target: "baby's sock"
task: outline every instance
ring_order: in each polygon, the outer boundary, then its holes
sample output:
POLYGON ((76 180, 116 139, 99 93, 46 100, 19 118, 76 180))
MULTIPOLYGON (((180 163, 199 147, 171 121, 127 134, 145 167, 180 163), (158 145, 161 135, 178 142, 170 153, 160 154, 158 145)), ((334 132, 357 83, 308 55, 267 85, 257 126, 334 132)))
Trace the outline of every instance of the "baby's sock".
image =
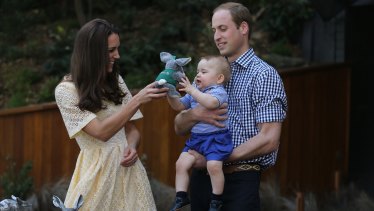
POLYGON ((213 200, 222 201, 222 194, 216 194, 212 193, 211 198, 213 200))
POLYGON ((185 198, 187 198, 187 192, 183 191, 179 191, 176 193, 176 197, 185 198))

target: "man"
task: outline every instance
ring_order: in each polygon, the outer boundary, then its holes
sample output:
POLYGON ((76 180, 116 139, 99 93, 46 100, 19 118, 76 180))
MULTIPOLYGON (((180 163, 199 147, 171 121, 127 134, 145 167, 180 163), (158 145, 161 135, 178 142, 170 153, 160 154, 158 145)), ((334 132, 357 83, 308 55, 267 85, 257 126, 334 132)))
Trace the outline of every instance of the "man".
MULTIPOLYGON (((227 117, 221 115, 228 112, 229 128, 232 135, 234 147, 233 152, 225 162, 223 169, 225 176, 225 185, 223 195, 223 205, 220 210, 236 211, 249 210, 260 210, 259 188, 261 171, 275 164, 281 131, 282 123, 286 117, 287 101, 282 80, 276 70, 255 55, 254 51, 249 45, 251 18, 248 8, 238 3, 229 2, 220 5, 213 11, 212 22, 212 27, 214 34, 214 40, 220 53, 229 60, 232 71, 232 78, 226 86, 229 98, 228 109, 222 107, 214 111, 209 111, 201 107, 194 108, 180 113, 175 117, 175 129, 178 134, 186 134, 194 124, 201 121, 219 126, 219 121, 227 117)), ((205 161, 201 155, 194 151, 190 151, 197 159, 191 177, 190 194, 192 211, 208 210, 211 192, 210 180, 207 171, 203 169, 205 161)))

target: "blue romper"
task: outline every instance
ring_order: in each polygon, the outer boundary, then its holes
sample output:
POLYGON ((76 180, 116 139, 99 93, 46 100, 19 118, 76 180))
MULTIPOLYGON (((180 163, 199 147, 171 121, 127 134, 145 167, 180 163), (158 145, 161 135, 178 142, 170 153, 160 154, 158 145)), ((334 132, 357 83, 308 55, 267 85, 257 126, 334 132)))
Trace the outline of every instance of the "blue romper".
MULTIPOLYGON (((205 156, 206 160, 214 160, 223 161, 228 158, 231 153, 233 149, 232 138, 227 126, 228 120, 221 121, 225 126, 225 128, 222 128, 202 122, 198 122, 192 129, 190 138, 186 142, 184 147, 183 152, 187 152, 190 148, 194 150, 205 156)), ((214 85, 206 88, 201 92, 208 93, 218 99, 220 105, 228 101, 227 93, 223 86, 224 85, 214 85)), ((195 108, 198 104, 192 97, 191 95, 187 94, 180 98, 181 103, 185 106, 186 109, 195 108)))

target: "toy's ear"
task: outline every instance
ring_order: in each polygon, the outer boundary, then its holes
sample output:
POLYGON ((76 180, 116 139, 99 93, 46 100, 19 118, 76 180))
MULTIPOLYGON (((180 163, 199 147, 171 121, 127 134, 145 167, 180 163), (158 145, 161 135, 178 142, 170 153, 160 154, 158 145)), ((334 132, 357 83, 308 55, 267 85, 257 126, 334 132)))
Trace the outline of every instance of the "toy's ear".
POLYGON ((189 58, 182 58, 176 59, 176 64, 180 66, 184 66, 190 62, 191 60, 190 56, 189 58))
POLYGON ((63 203, 58 197, 53 195, 53 203, 56 207, 61 208, 65 208, 63 203))
POLYGON ((76 211, 77 210, 83 205, 83 196, 81 195, 79 195, 79 197, 74 207, 76 211))
POLYGON ((166 63, 171 60, 174 59, 174 56, 167 52, 161 52, 160 54, 160 58, 162 62, 166 63))

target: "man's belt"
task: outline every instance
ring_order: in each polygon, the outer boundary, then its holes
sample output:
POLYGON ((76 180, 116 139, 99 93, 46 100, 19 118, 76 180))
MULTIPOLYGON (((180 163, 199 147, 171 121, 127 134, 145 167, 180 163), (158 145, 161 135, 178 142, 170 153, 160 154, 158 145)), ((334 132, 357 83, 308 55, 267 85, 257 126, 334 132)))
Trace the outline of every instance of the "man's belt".
POLYGON ((224 174, 230 174, 234 172, 249 171, 260 171, 261 169, 260 165, 256 164, 240 164, 236 165, 233 165, 223 166, 223 170, 224 174))

